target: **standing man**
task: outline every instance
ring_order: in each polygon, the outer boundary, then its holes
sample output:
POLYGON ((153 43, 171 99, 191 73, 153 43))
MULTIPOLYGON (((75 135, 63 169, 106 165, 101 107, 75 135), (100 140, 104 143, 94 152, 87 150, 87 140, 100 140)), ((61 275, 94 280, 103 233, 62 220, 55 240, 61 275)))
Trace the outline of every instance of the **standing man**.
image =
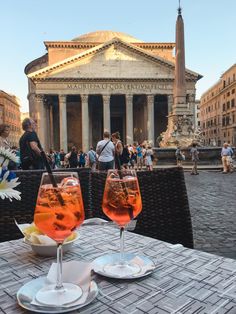
POLYGON ((113 143, 111 142, 110 137, 110 133, 106 131, 104 133, 104 139, 100 141, 97 143, 96 152, 98 156, 98 170, 106 170, 113 169, 114 167, 114 161, 115 147, 113 143))
POLYGON ((198 155, 199 153, 196 146, 198 145, 195 142, 194 144, 193 142, 192 147, 190 151, 190 154, 192 159, 193 165, 191 173, 191 175, 197 175, 199 174, 197 170, 197 163, 199 159, 198 155))
POLYGON ((21 162, 21 166, 23 170, 42 169, 44 169, 43 162, 41 156, 42 147, 36 132, 35 132, 37 124, 36 123, 33 119, 29 118, 25 118, 22 123, 22 128, 25 132, 24 133, 21 137, 19 141, 20 153, 21 162))
POLYGON ((222 148, 221 153, 223 169, 223 174, 225 174, 229 172, 230 172, 230 162, 232 158, 233 152, 232 148, 229 146, 227 142, 225 143, 224 143, 222 148))

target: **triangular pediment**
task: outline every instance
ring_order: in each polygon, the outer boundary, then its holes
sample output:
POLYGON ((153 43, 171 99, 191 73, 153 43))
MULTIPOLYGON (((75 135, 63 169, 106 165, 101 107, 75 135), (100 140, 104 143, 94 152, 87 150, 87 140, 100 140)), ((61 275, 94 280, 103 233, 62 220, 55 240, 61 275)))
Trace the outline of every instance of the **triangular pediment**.
MULTIPOLYGON (((52 65, 39 70, 28 75, 32 80, 43 79, 85 79, 89 78, 96 79, 96 78, 103 79, 112 78, 117 79, 121 78, 134 79, 174 79, 174 63, 148 53, 142 49, 136 47, 117 38, 115 38, 110 41, 101 45, 95 47, 77 55, 52 65)), ((185 75, 193 78, 199 76, 195 73, 187 70, 185 75)))

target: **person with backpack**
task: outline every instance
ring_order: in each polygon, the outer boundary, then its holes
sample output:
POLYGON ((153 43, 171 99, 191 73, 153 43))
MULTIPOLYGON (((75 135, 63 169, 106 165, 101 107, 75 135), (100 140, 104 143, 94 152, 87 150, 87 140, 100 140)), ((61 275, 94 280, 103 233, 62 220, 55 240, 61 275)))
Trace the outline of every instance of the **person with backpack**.
POLYGON ((96 169, 96 153, 93 148, 94 147, 90 147, 90 149, 87 154, 87 158, 88 166, 90 167, 92 171, 95 171, 96 169))
POLYGON ((100 141, 97 143, 96 152, 98 156, 98 170, 106 170, 113 169, 114 167, 114 163, 115 147, 111 140, 110 139, 110 133, 107 131, 105 131, 104 134, 104 139, 100 141))

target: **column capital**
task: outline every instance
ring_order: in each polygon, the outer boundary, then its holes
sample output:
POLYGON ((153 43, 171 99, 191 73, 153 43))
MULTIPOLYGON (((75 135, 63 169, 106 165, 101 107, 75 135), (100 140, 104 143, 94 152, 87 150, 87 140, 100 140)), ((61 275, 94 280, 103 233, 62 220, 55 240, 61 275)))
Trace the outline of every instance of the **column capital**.
POLYGON ((38 102, 43 102, 44 98, 44 94, 34 94, 34 99, 38 102))
POLYGON ((148 94, 146 95, 148 104, 151 103, 155 102, 154 101, 154 95, 152 94, 148 94))
POLYGON ((125 95, 127 104, 130 104, 131 103, 132 105, 133 101, 133 94, 127 94, 125 95))
POLYGON ((110 99, 111 95, 102 95, 103 101, 103 103, 110 103, 110 99))
POLYGON ((59 102, 62 103, 66 103, 67 97, 67 95, 61 94, 59 95, 58 96, 59 102))
POLYGON ((89 94, 80 94, 82 104, 83 103, 85 102, 86 104, 88 101, 89 94))

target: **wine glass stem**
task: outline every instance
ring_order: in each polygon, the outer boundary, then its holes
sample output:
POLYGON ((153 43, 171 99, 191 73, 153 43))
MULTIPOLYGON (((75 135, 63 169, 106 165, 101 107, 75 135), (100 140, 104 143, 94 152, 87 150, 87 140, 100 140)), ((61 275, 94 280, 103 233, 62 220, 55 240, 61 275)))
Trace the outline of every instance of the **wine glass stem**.
POLYGON ((124 262, 124 227, 121 227, 120 230, 120 263, 123 264, 124 262))
POLYGON ((62 243, 58 243, 57 246, 57 280, 55 289, 61 289, 63 288, 62 279, 62 254, 63 256, 62 247, 62 243))

